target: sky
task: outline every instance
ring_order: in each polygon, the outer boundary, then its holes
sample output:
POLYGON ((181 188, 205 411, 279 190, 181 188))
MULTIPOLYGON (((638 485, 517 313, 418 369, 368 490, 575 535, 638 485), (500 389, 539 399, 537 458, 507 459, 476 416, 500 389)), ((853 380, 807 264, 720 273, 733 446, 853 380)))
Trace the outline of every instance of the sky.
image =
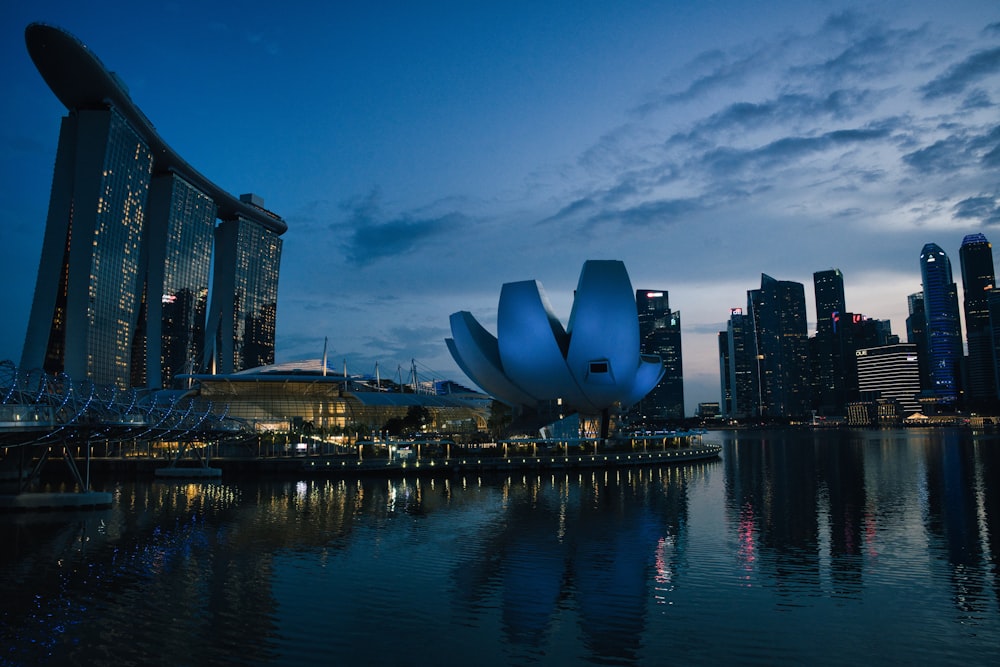
POLYGON ((959 247, 965 235, 980 232, 995 242, 1000 221, 1000 8, 994 0, 847 2, 631 1, 275 2, 105 2, 41 1, 0 4, 0 83, 5 94, 0 116, 0 359, 20 359, 40 254, 62 107, 41 78, 24 48, 24 28, 34 20, 55 25, 75 35, 127 84, 131 97, 172 147, 201 173, 232 194, 254 192, 285 220, 276 341, 278 362, 320 358, 327 339, 329 358, 357 373, 406 374, 413 359, 423 375, 469 383, 445 348, 451 313, 467 309, 493 333, 502 283, 537 278, 565 325, 581 267, 587 259, 621 259, 636 289, 666 290, 672 309, 681 313, 686 412, 719 397, 717 335, 763 274, 804 283, 811 331, 816 330, 812 273, 836 267, 844 273, 847 310, 889 321, 904 341, 907 295, 921 290, 918 256, 925 243, 937 243, 949 256, 961 290, 959 247))

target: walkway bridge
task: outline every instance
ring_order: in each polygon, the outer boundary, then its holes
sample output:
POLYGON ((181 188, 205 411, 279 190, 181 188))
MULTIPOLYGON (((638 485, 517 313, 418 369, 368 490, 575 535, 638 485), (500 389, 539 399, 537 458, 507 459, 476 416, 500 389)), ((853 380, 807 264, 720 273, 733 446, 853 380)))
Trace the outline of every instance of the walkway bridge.
POLYGON ((198 457, 198 449, 189 446, 194 443, 250 439, 253 429, 241 420, 228 417, 226 408, 217 413, 213 404, 200 401, 185 391, 153 391, 134 388, 124 391, 112 386, 98 386, 89 380, 75 381, 64 373, 52 375, 38 369, 23 370, 6 360, 0 363, 0 509, 37 505, 41 498, 23 498, 11 504, 11 496, 41 496, 27 493, 35 483, 46 462, 54 455, 62 457, 75 479, 80 497, 61 498, 63 505, 85 505, 90 500, 101 501, 104 494, 94 495, 90 489, 89 464, 92 446, 100 442, 106 453, 140 441, 167 441, 180 443, 171 466, 188 453, 198 457))

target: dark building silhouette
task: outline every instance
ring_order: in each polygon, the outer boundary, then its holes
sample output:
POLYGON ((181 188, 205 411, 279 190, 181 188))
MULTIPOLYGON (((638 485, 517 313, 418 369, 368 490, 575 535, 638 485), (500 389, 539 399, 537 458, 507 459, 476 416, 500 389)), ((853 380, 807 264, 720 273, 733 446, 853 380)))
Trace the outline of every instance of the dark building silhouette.
POLYGON ((803 284, 790 281, 779 281, 763 273, 760 289, 748 291, 748 309, 751 315, 756 336, 762 415, 769 417, 794 417, 807 415, 810 409, 809 380, 808 334, 804 290, 803 284))
POLYGON ((914 344, 917 351, 920 382, 921 389, 930 385, 930 374, 928 366, 929 355, 926 332, 926 317, 922 292, 918 292, 908 295, 908 316, 906 321, 907 337, 907 342, 914 344))
POLYGON ((720 333, 720 370, 723 374, 722 385, 729 388, 723 397, 722 411, 725 416, 732 418, 745 418, 759 415, 761 410, 759 376, 759 368, 755 333, 751 316, 744 313, 742 308, 732 308, 726 331, 720 333), (721 348, 724 340, 725 348, 721 348))
POLYGON ((70 113, 62 120, 41 259, 21 366, 63 373, 101 385, 161 387, 180 374, 199 371, 205 358, 216 359, 220 371, 229 372, 273 362, 277 282, 284 222, 253 197, 234 198, 191 167, 164 142, 121 83, 78 39, 52 26, 33 24, 26 29, 26 46, 41 75, 70 113), (215 262, 211 295, 208 273, 215 262), (209 308, 214 317, 206 330, 209 308))
POLYGON ((636 290, 636 297, 641 355, 659 355, 664 368, 664 375, 658 384, 638 403, 637 410, 647 420, 654 421, 672 419, 682 419, 684 415, 684 403, 680 313, 670 309, 668 292, 664 290, 636 290))
POLYGON ((842 347, 838 338, 838 321, 846 311, 843 275, 838 268, 813 273, 817 324, 816 336, 810 340, 810 355, 812 366, 812 389, 813 407, 822 415, 842 415, 848 396, 846 382, 848 376, 845 369, 845 360, 842 354, 842 347))
POLYGON ((954 407, 959 403, 961 392, 961 366, 963 358, 963 347, 956 285, 953 281, 950 261, 944 251, 933 242, 923 247, 920 257, 926 330, 929 384, 922 389, 926 399, 937 404, 954 407))
POLYGON ((982 233, 966 235, 959 250, 963 285, 963 298, 968 356, 967 370, 966 401, 969 405, 987 406, 994 403, 997 398, 996 363, 994 357, 989 305, 989 297, 996 284, 991 244, 982 233))
POLYGON ((732 358, 729 351, 729 331, 720 331, 717 335, 717 339, 720 368, 720 413, 725 416, 732 416, 734 407, 733 388, 733 383, 731 375, 732 358))

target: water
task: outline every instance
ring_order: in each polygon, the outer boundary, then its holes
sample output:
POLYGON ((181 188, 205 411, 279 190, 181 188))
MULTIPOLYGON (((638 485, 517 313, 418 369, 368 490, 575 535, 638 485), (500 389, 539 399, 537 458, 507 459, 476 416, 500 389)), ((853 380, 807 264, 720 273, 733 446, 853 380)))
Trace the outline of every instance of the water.
POLYGON ((220 483, 108 482, 96 488, 115 492, 114 508, 93 514, 0 516, 0 665, 299 665, 303 664, 448 665, 897 664, 995 664, 1000 651, 1000 437, 955 430, 713 432, 705 438, 725 446, 719 461, 666 467, 507 478, 224 480, 220 483))

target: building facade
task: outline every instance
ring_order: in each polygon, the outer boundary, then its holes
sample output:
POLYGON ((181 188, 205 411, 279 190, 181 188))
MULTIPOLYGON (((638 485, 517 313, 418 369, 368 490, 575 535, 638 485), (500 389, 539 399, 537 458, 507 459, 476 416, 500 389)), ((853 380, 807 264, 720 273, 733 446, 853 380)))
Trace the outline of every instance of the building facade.
POLYGON ((842 415, 848 398, 846 379, 845 363, 838 337, 840 318, 846 311, 843 275, 838 268, 813 273, 817 326, 816 335, 810 342, 810 353, 812 368, 812 392, 813 406, 821 415, 842 415))
POLYGON ((722 409, 725 416, 731 418, 745 418, 760 415, 760 400, 759 367, 755 335, 752 319, 749 314, 744 313, 742 308, 731 308, 726 331, 719 334, 721 344, 725 343, 725 348, 720 350, 720 372, 724 374, 722 380, 722 386, 727 389, 723 397, 722 409))
POLYGON ((684 418, 684 400, 680 313, 670 309, 668 292, 664 290, 636 290, 636 299, 639 329, 641 354, 659 356, 664 368, 662 380, 637 404, 637 410, 645 419, 655 421, 684 418))
POLYGON ((994 403, 997 398, 996 361, 994 356, 989 306, 989 295, 996 285, 991 244, 982 233, 965 235, 959 251, 963 285, 963 301, 968 355, 967 372, 966 401, 969 405, 987 406, 994 403))
POLYGON ((277 282, 284 222, 254 198, 235 199, 192 168, 165 143, 116 77, 77 39, 58 28, 34 23, 26 29, 26 47, 41 75, 70 113, 62 120, 41 258, 21 366, 93 381, 97 385, 156 387, 169 385, 176 375, 201 371, 210 357, 229 373, 273 361, 277 282), (209 309, 219 315, 206 327, 209 309), (211 291, 208 271, 214 265, 211 291))
POLYGON ((859 349, 856 354, 859 392, 862 399, 873 403, 879 399, 897 402, 901 406, 903 414, 908 416, 921 410, 917 398, 920 392, 920 378, 918 354, 916 344, 899 344, 859 349))
POLYGON ((797 417, 806 415, 810 409, 808 335, 804 289, 801 283, 777 280, 763 273, 760 289, 748 291, 748 304, 756 337, 761 401, 761 415, 768 417, 797 417))
POLYGON ((963 358, 963 347, 956 285, 953 281, 950 261, 945 252, 936 244, 930 243, 924 246, 920 255, 921 274, 923 285, 923 301, 925 313, 929 384, 923 388, 925 397, 938 405, 954 407, 959 403, 961 392, 961 370, 963 358))

